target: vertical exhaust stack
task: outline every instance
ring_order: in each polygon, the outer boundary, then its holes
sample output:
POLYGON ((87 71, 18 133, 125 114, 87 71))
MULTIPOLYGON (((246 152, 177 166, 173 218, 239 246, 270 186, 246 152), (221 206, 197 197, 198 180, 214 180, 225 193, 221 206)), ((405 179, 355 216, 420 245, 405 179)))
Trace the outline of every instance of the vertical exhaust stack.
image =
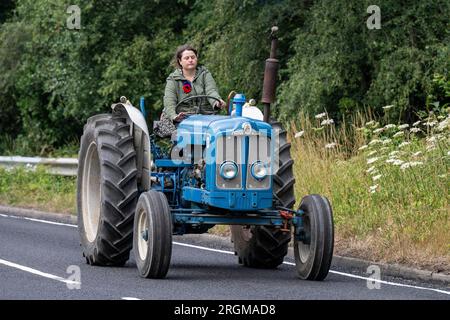
POLYGON ((276 59, 276 52, 278 44, 278 40, 275 34, 278 30, 278 26, 273 26, 271 29, 271 36, 270 34, 271 42, 271 48, 270 57, 266 60, 265 67, 263 87, 262 98, 261 100, 264 106, 264 121, 269 123, 270 113, 270 105, 275 102, 276 80, 278 71, 279 63, 278 59, 276 59))

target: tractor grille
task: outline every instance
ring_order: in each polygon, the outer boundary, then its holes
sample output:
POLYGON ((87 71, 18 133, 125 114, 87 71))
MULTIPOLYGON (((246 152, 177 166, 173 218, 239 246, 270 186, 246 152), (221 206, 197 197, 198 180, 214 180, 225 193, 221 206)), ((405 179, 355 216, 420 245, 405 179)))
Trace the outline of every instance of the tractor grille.
POLYGON ((218 188, 223 189, 242 189, 242 179, 243 181, 242 173, 243 153, 243 149, 242 145, 243 137, 239 136, 218 136, 216 142, 216 183, 218 188), (238 168, 238 173, 237 177, 231 180, 227 180, 222 178, 220 174, 220 165, 225 161, 233 161, 237 164, 238 168))
POLYGON ((240 135, 222 136, 218 136, 216 142, 216 184, 219 189, 243 189, 244 173, 246 177, 246 189, 266 189, 270 188, 270 176, 268 176, 260 182, 251 175, 251 165, 258 160, 269 165, 269 172, 270 174, 271 150, 271 139, 264 135, 253 134, 248 136, 240 135), (220 174, 220 166, 225 161, 233 161, 237 164, 239 169, 237 177, 231 180, 223 179, 220 174), (248 148, 248 161, 245 157, 245 148, 248 148), (248 146, 245 146, 246 139, 248 139, 248 146))
POLYGON ((251 173, 251 169, 253 162, 260 161, 268 165, 268 170, 270 175, 271 153, 272 155, 271 146, 271 142, 270 138, 264 135, 250 135, 249 138, 249 148, 247 166, 247 170, 246 189, 268 189, 270 186, 270 182, 271 180, 269 175, 264 179, 260 181, 254 178, 251 173))

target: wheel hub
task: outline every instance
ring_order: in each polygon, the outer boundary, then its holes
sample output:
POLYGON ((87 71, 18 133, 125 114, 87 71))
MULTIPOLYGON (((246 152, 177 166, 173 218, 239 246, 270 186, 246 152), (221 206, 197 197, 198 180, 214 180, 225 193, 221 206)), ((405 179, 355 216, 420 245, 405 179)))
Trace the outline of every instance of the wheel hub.
POLYGON ((305 214, 303 222, 303 230, 300 232, 298 242, 298 246, 299 256, 302 263, 306 263, 308 261, 310 253, 311 233, 311 227, 309 218, 305 214))
POLYGON ((138 251, 139 255, 142 260, 145 260, 148 250, 148 242, 149 236, 148 227, 147 216, 145 211, 141 209, 138 214, 138 227, 137 234, 141 236, 138 237, 138 251))

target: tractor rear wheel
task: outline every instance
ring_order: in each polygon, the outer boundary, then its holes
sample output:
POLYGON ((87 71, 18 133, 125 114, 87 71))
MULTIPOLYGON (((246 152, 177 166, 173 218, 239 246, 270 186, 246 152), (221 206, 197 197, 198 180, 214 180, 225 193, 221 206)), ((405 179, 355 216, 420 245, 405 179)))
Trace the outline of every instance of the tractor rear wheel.
POLYGON ((168 271, 171 259, 172 245, 172 218, 169 204, 166 197, 163 193, 152 190, 150 190, 141 194, 139 198, 136 210, 134 226, 134 239, 133 250, 138 270, 140 276, 146 278, 164 278, 168 271))
POLYGON ((330 203, 325 197, 318 195, 307 195, 302 200, 299 209, 304 212, 303 221, 303 236, 304 240, 300 240, 294 239, 294 251, 297 273, 300 278, 306 280, 323 280, 328 274, 332 260, 334 243, 334 229, 332 211, 330 203))
POLYGON ((137 182, 136 155, 134 148, 130 127, 125 118, 107 114, 102 114, 89 118, 85 126, 80 147, 77 186, 77 198, 78 226, 83 254, 88 264, 108 266, 123 266, 129 258, 129 254, 132 247, 133 219, 138 195, 137 182))
MULTIPOLYGON (((249 227, 237 225, 230 227, 232 240, 234 244, 235 251, 239 258, 239 262, 248 267, 261 268, 275 268, 281 264, 288 250, 288 245, 291 239, 291 232, 282 232, 279 228, 264 226, 253 226, 249 227)), ((292 208, 295 202, 294 189, 295 179, 293 173, 293 161, 290 154, 290 149, 291 145, 287 140, 287 133, 282 127, 281 122, 271 122, 272 128, 278 131, 279 143, 275 150, 279 157, 279 167, 273 178, 273 196, 279 205, 288 208, 292 208)))

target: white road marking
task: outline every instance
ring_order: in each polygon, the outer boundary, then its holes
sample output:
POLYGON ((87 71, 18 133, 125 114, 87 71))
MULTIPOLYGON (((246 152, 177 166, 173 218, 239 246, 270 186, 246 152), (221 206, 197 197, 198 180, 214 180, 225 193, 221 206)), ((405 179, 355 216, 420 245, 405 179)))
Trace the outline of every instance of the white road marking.
POLYGON ((221 253, 230 254, 234 255, 234 252, 222 250, 209 248, 205 247, 199 246, 183 243, 178 242, 174 242, 172 243, 178 245, 183 246, 190 247, 199 249, 207 251, 217 252, 221 253))
POLYGON ((69 280, 66 279, 58 276, 47 273, 28 267, 15 263, 1 259, 0 260, 0 264, 1 264, 14 268, 27 272, 43 277, 50 279, 59 281, 67 284, 76 285, 81 285, 81 283, 77 281, 69 280))
MULTIPOLYGON (((442 290, 430 288, 415 286, 397 283, 381 280, 346 273, 331 270, 328 272, 348 277, 374 282, 378 282, 384 284, 402 287, 406 287, 411 288, 423 290, 429 290, 445 294, 450 295, 450 292, 442 290)), ((173 242, 173 244, 200 249, 206 251, 210 251, 234 255, 234 252, 215 249, 199 246, 187 244, 185 243, 173 242)), ((291 266, 295 266, 295 263, 285 261, 282 263, 291 266)))
MULTIPOLYGON (((449 295, 450 295, 449 291, 442 290, 431 288, 422 287, 403 284, 370 278, 347 273, 331 270, 328 272, 344 276, 373 282, 377 282, 389 285, 395 286, 412 288, 422 290, 427 290, 449 295)), ((234 255, 234 252, 216 249, 200 246, 177 242, 172 242, 174 244, 182 246, 190 247, 202 250, 234 255)), ((0 216, 5 217, 16 218, 28 220, 50 224, 68 226, 77 228, 77 225, 67 224, 52 222, 44 220, 28 218, 12 216, 8 215, 0 214, 0 216)), ((283 264, 295 266, 295 263, 288 262, 284 261, 283 264)), ((66 282, 70 280, 68 280, 61 278, 66 282)), ((5 261, 0 259, 0 262, 5 261)), ((55 276, 49 275, 55 277, 55 276)))
POLYGON ((123 297, 120 299, 125 300, 141 300, 141 299, 133 297, 123 297))
POLYGON ((44 223, 54 225, 66 226, 73 227, 77 228, 77 225, 61 223, 49 221, 39 219, 24 217, 14 216, 10 215, 0 214, 1 217, 5 217, 10 218, 27 220, 32 221, 44 223))
MULTIPOLYGON (((365 280, 368 281, 391 285, 395 286, 412 288, 416 289, 425 290, 429 290, 445 294, 450 295, 450 292, 442 290, 430 288, 415 286, 403 284, 392 282, 366 277, 340 272, 339 271, 329 270, 330 273, 332 273, 348 277, 365 280)), ((295 263, 287 262, 283 262, 283 264, 295 266, 295 263)))

